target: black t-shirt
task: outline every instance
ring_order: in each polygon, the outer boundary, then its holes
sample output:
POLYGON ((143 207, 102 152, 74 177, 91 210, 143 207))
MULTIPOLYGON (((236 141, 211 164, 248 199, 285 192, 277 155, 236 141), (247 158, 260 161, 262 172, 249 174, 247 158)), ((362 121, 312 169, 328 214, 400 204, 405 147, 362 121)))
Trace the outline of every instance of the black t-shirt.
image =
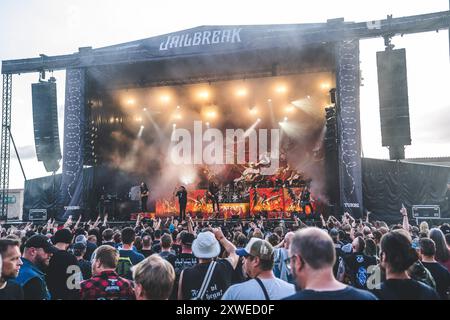
POLYGON ((11 281, 7 281, 6 286, 2 289, 0 289, 0 300, 23 300, 24 298, 24 294, 22 289, 20 285, 16 283, 11 281))
POLYGON ((148 199, 148 193, 149 190, 147 186, 140 186, 140 192, 142 196, 142 198, 143 198, 147 197, 148 199), (146 192, 147 194, 145 194, 146 192))
POLYGON ((241 257, 238 261, 236 268, 233 272, 232 283, 233 284, 237 284, 246 281, 246 276, 244 275, 243 266, 243 262, 241 257))
POLYGON ((345 263, 346 273, 350 277, 351 285, 357 288, 367 290, 367 281, 369 276, 368 271, 369 266, 377 266, 377 261, 375 257, 367 256, 363 254, 357 253, 353 253, 343 257, 345 263))
POLYGON ((336 260, 334 265, 333 268, 333 272, 335 277, 337 276, 339 265, 341 261, 341 258, 345 255, 343 251, 342 250, 343 243, 339 241, 340 242, 334 243, 334 244, 336 256, 336 260))
POLYGON ((176 276, 174 286, 171 294, 169 298, 171 300, 177 300, 178 294, 179 279, 181 272, 185 269, 193 267, 198 264, 198 260, 193 254, 185 253, 180 253, 175 256, 174 264, 173 264, 176 276))
POLYGON ((161 251, 161 246, 159 242, 159 241, 151 247, 153 248, 151 249, 153 253, 160 253, 161 251))
POLYGON ((350 286, 348 286, 342 290, 332 291, 323 291, 305 290, 299 291, 295 294, 282 300, 377 300, 376 296, 371 293, 367 291, 354 288, 350 286))
MULTIPOLYGON (((231 284, 234 269, 229 261, 225 259, 218 259, 217 263, 208 286, 202 300, 220 300, 225 292, 231 284)), ((182 280, 182 296, 183 300, 189 300, 196 297, 206 275, 210 263, 203 263, 184 270, 182 280)))
POLYGON ((182 249, 181 245, 175 244, 172 245, 172 250, 174 250, 175 254, 178 255, 181 253, 182 249))
POLYGON ((61 299, 66 300, 79 300, 79 291, 75 285, 73 289, 68 287, 67 283, 75 283, 68 278, 73 276, 78 268, 78 261, 74 255, 64 250, 60 250, 51 257, 46 275, 46 281, 53 300, 61 299))
POLYGON ((410 279, 401 280, 399 279, 391 279, 383 282, 380 289, 373 292, 382 300, 439 300, 439 296, 435 290, 428 286, 420 282, 410 279))
POLYGON ((159 255, 166 260, 171 263, 171 264, 175 269, 175 261, 177 257, 173 252, 165 251, 164 252, 160 252, 159 255))
POLYGON ((450 274, 448 270, 438 262, 430 263, 426 262, 422 262, 423 265, 429 270, 435 281, 436 285, 436 290, 442 299, 446 300, 447 298, 447 292, 449 291, 450 285, 450 274))
POLYGON ((179 254, 178 254, 174 262, 174 266, 175 272, 178 278, 181 272, 185 269, 193 267, 197 265, 198 263, 198 259, 191 253, 181 253, 179 254))
POLYGON ((153 250, 149 249, 143 249, 138 252, 140 253, 146 258, 153 254, 154 253, 153 250))
POLYGON ((115 242, 111 241, 106 241, 108 242, 105 242, 101 245, 108 245, 114 248, 116 248, 115 242))

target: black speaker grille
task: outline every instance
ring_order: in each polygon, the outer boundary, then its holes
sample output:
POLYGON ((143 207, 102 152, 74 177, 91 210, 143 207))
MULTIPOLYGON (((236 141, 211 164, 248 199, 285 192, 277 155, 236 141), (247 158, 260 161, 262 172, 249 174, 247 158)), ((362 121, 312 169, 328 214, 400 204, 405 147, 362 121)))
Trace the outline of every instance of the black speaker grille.
POLYGON ((406 53, 405 49, 377 52, 378 81, 380 108, 380 114, 382 141, 382 146, 402 146, 411 144, 408 92, 406 60, 406 53))
POLYGON ((60 147, 58 126, 57 103, 56 82, 39 82, 41 83, 32 84, 32 94, 33 116, 34 133, 36 150, 38 161, 43 161, 46 171, 51 172, 59 170, 59 162, 61 159, 61 151, 60 147))

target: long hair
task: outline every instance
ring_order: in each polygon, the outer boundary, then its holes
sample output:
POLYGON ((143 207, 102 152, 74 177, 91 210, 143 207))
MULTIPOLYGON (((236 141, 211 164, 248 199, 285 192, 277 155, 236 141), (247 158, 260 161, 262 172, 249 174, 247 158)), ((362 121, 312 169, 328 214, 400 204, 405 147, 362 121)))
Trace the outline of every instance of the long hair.
POLYGON ((447 262, 450 258, 450 253, 448 248, 447 247, 445 237, 441 230, 436 228, 434 228, 430 230, 429 235, 431 239, 435 242, 436 248, 436 253, 435 257, 438 262, 447 262))

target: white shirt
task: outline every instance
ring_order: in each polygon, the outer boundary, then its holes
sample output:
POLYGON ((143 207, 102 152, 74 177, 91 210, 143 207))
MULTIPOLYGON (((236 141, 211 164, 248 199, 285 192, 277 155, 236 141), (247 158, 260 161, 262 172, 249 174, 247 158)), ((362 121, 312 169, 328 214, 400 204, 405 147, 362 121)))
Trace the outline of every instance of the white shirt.
MULTIPOLYGON (((265 300, 264 292, 261 287, 255 279, 252 279, 245 282, 234 285, 228 288, 221 300, 265 300)), ((268 293, 270 300, 280 300, 291 295, 295 294, 296 290, 294 285, 282 280, 277 278, 271 279, 261 279, 262 282, 268 293)))

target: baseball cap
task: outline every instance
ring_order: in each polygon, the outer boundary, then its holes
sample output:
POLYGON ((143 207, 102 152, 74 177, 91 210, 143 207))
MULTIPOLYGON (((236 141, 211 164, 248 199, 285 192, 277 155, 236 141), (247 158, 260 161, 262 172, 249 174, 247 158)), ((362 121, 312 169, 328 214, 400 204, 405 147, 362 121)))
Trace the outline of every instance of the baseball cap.
POLYGON ((37 234, 39 235, 35 235, 28 239, 26 243, 25 244, 25 248, 42 248, 47 253, 55 253, 59 250, 51 243, 51 240, 47 237, 43 235, 37 234))
POLYGON ((64 243, 69 244, 72 242, 73 238, 72 232, 68 229, 61 229, 56 232, 53 238, 53 242, 56 244, 57 243, 64 243))
POLYGON ((193 242, 192 245, 192 251, 195 257, 205 259, 209 259, 217 257, 220 253, 220 245, 215 236, 211 231, 207 231, 205 232, 201 232, 193 242))
POLYGON ((87 237, 86 239, 85 235, 78 235, 75 239, 75 243, 81 243, 85 245, 86 245, 87 241, 87 237))
POLYGON ((249 255, 258 257, 263 260, 272 260, 273 258, 273 251, 274 251, 272 246, 268 241, 260 239, 261 238, 251 238, 245 248, 240 248, 236 250, 236 254, 239 256, 249 256, 249 255))

